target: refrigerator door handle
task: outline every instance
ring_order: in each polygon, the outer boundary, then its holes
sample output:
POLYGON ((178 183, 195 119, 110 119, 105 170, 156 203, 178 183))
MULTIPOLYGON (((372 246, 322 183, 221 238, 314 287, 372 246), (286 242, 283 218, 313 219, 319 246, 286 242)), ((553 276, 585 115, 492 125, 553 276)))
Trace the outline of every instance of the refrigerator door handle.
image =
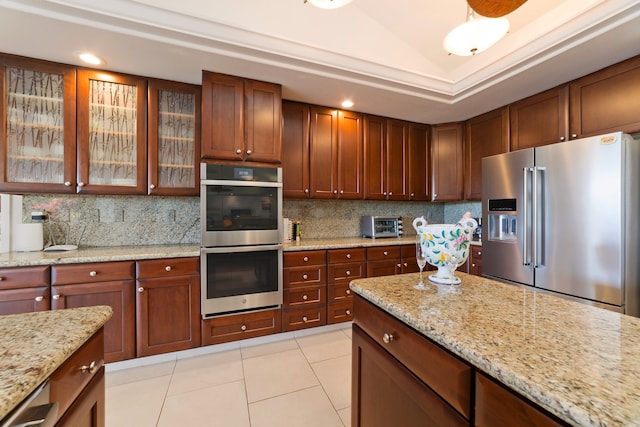
POLYGON ((529 176, 533 168, 525 167, 523 170, 523 212, 523 231, 522 235, 523 247, 523 265, 527 266, 530 265, 529 255, 528 248, 529 243, 528 240, 528 220, 529 222, 528 213, 528 196, 527 198, 528 182, 529 176))
POLYGON ((532 186, 532 257, 533 267, 537 269, 540 265, 541 258, 539 251, 540 238, 542 234, 540 228, 539 219, 539 209, 541 205, 540 200, 542 196, 542 191, 540 187, 540 182, 538 178, 546 169, 545 167, 533 167, 532 186))

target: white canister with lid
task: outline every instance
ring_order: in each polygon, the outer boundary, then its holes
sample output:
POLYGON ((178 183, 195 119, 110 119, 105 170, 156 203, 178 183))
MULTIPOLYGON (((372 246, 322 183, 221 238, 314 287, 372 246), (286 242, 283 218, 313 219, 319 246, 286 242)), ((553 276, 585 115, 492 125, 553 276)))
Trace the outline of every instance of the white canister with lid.
POLYGON ((43 250, 43 223, 24 223, 22 224, 14 224, 11 236, 12 240, 12 250, 20 252, 24 252, 39 251, 43 250))

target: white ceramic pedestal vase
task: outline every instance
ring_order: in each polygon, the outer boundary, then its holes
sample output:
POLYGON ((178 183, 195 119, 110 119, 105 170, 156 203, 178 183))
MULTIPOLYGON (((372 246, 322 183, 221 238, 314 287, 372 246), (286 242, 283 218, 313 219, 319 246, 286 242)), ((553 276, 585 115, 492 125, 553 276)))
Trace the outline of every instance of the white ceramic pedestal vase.
POLYGON ((473 233, 477 227, 477 223, 472 217, 468 211, 457 224, 432 224, 428 225, 424 217, 415 218, 413 225, 420 239, 420 243, 427 257, 427 262, 438 269, 437 273, 429 275, 429 280, 438 284, 458 284, 462 281, 454 275, 455 270, 466 261, 468 257, 471 238, 473 233))

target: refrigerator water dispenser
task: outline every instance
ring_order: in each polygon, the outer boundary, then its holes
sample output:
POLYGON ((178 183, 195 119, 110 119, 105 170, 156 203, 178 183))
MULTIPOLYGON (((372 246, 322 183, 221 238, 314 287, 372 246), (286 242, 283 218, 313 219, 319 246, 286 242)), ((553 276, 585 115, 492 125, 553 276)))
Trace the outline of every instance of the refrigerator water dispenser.
POLYGON ((517 224, 516 203, 516 199, 494 199, 488 201, 488 239, 496 241, 513 241, 517 240, 517 224))

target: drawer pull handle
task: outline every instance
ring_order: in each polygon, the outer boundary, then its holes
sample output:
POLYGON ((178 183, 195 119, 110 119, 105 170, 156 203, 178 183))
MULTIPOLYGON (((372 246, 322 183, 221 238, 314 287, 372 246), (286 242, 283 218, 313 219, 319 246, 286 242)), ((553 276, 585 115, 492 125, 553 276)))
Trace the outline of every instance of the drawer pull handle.
POLYGON ((408 263, 405 262, 404 265, 405 269, 406 268, 408 267, 408 263))
POLYGON ((170 272, 172 269, 172 267, 168 265, 165 267, 165 271, 170 272))
POLYGON ((96 271, 92 271, 88 274, 92 277, 94 277, 98 274, 97 273, 96 271))
POLYGON ((142 293, 144 290, 144 288, 142 287, 140 287, 137 289, 139 293, 142 293))
POLYGON ((40 302, 44 300, 44 296, 37 296, 35 299, 36 302, 40 302))
POLYGON ((53 295, 53 300, 57 300, 60 299, 61 295, 59 294, 53 295))
POLYGON ((345 310, 346 315, 351 315, 351 311, 347 309, 346 312, 345 310))
POLYGON ((347 289, 346 292, 347 295, 350 295, 351 293, 350 289, 347 289))
POLYGON ((84 365, 79 368, 82 373, 86 373, 93 374, 97 369, 97 365, 95 361, 93 361, 87 366, 88 365, 84 365))
POLYGON ((347 259, 351 259, 352 256, 349 252, 346 256, 347 259))
POLYGON ((307 274, 303 274, 302 278, 305 280, 309 279, 308 278, 308 275, 307 274))
POLYGON ((240 331, 246 331, 247 327, 245 324, 242 324, 240 329, 242 330, 240 331))
POLYGON ((302 320, 305 324, 308 320, 307 316, 303 316, 302 319, 302 320))
POLYGON ((351 274, 350 270, 346 270, 346 273, 345 271, 346 276, 350 276, 351 274))
POLYGON ((309 260, 309 259, 306 255, 303 259, 304 262, 308 262, 309 260))
POLYGON ((302 296, 302 298, 304 301, 308 300, 308 296, 306 294, 302 296))
POLYGON ((387 333, 384 333, 382 338, 383 342, 387 344, 391 343, 394 339, 394 337, 392 333, 391 334, 387 333))
POLYGON ((384 251, 383 253, 386 257, 388 255, 388 251, 384 251))

